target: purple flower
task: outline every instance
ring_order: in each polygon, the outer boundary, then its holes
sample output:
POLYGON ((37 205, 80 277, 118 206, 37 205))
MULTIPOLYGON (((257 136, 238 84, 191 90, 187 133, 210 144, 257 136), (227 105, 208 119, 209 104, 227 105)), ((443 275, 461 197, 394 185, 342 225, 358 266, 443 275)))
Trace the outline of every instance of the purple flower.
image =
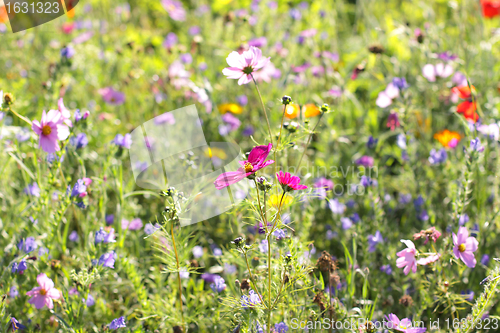
POLYGON ((201 31, 200 27, 196 26, 191 26, 193 27, 190 27, 188 31, 189 35, 194 36, 194 35, 198 35, 201 31))
POLYGON ((127 229, 130 230, 138 230, 142 228, 143 224, 141 219, 140 218, 136 218, 129 222, 128 220, 124 219, 122 219, 122 221, 121 225, 123 230, 127 229))
POLYGON ((189 53, 185 53, 180 56, 180 58, 181 62, 185 64, 189 64, 192 63, 193 59, 191 54, 189 53))
POLYGON ((452 61, 456 59, 457 59, 457 55, 450 53, 452 52, 446 51, 438 54, 438 58, 444 61, 449 62, 447 61, 452 61))
POLYGON ((11 327, 13 331, 21 330, 25 330, 27 327, 24 325, 20 324, 18 320, 16 318, 12 317, 11 316, 10 322, 11 320, 11 327))
POLYGON ((216 279, 218 279, 220 276, 216 274, 207 273, 203 273, 201 276, 201 277, 205 282, 210 283, 215 283, 216 279))
POLYGON ((260 251, 260 252, 265 253, 269 252, 268 251, 268 243, 267 239, 263 239, 263 241, 262 239, 258 246, 260 251))
POLYGON ((98 264, 104 266, 102 267, 114 268, 115 261, 117 257, 115 251, 111 251, 102 255, 101 256, 99 259, 98 264))
POLYGON ((374 164, 374 158, 370 156, 365 155, 361 157, 355 162, 358 166, 359 165, 366 167, 372 167, 374 164))
POLYGON ((76 136, 71 137, 69 141, 71 145, 75 146, 76 149, 80 149, 85 147, 88 145, 88 141, 87 137, 85 133, 81 133, 76 136))
POLYGON ((300 10, 296 8, 291 8, 289 12, 290 17, 295 20, 300 20, 302 17, 301 11, 300 10))
POLYGON ((338 199, 332 199, 334 200, 329 200, 328 205, 333 214, 337 214, 338 215, 343 214, 346 208, 346 206, 338 201, 338 199))
POLYGON ((87 299, 86 301, 84 300, 85 303, 87 307, 91 307, 91 306, 95 305, 95 300, 93 296, 89 294, 87 299))
POLYGON ((437 152, 434 148, 430 151, 430 155, 428 159, 431 164, 431 165, 435 165, 440 164, 445 162, 447 158, 447 153, 445 149, 446 148, 443 148, 438 151, 437 152))
POLYGON ((257 37, 259 38, 255 38, 248 41, 248 45, 251 46, 258 47, 260 48, 266 45, 267 43, 267 38, 265 37, 257 37))
POLYGON ((371 135, 368 139, 367 143, 366 144, 367 148, 372 149, 373 149, 377 146, 378 142, 378 139, 376 139, 372 136, 371 135))
POLYGON ((115 90, 111 87, 104 87, 106 88, 99 89, 98 92, 103 98, 106 103, 113 105, 120 105, 124 103, 125 99, 125 94, 121 92, 115 90))
POLYGON ((458 234, 453 233, 453 242, 454 246, 453 251, 454 254, 457 259, 461 259, 467 266, 471 268, 475 267, 476 263, 476 259, 473 252, 475 252, 478 248, 478 242, 476 238, 468 236, 470 235, 466 227, 460 227, 458 233, 458 234))
POLYGON ((322 178, 317 179, 313 186, 316 188, 324 188, 324 189, 329 191, 333 190, 334 185, 333 181, 328 179, 324 177, 320 177, 322 178))
POLYGON ((230 113, 226 113, 222 116, 222 120, 223 120, 225 124, 220 125, 219 128, 219 133, 222 135, 227 135, 228 133, 236 131, 240 126, 241 125, 241 121, 230 113))
POLYGON ((342 228, 345 230, 346 230, 350 229, 353 225, 353 222, 347 217, 342 217, 340 220, 342 224, 342 228))
POLYGON ((178 43, 178 38, 176 34, 172 32, 168 33, 163 43, 163 46, 168 49, 169 49, 178 43))
POLYGON ((87 186, 84 179, 78 179, 73 188, 71 192, 71 197, 85 197, 87 194, 87 186))
POLYGON ((241 298, 241 303, 242 307, 246 309, 246 308, 255 306, 261 303, 260 297, 251 289, 249 291, 249 295, 243 295, 241 298))
POLYGON ((109 325, 109 328, 112 329, 116 329, 126 327, 125 318, 124 316, 117 318, 113 320, 112 321, 109 325))
POLYGON ((202 257, 204 252, 202 247, 198 245, 193 247, 192 251, 194 258, 198 259, 198 258, 202 257))
POLYGON ((213 283, 210 284, 210 288, 215 292, 219 293, 226 289, 226 286, 225 281, 222 277, 218 276, 213 283))
POLYGON ((16 298, 19 294, 18 290, 16 286, 12 286, 9 291, 9 296, 12 298, 16 298))
POLYGON ((114 223, 114 215, 112 214, 107 215, 105 217, 105 221, 107 225, 110 225, 114 223))
POLYGON ((118 134, 116 135, 113 141, 114 144, 120 147, 127 148, 125 149, 130 149, 132 142, 131 135, 128 133, 124 136, 120 134, 118 134))
POLYGON ((396 88, 397 87, 399 90, 403 90, 408 88, 409 86, 407 83, 406 79, 404 77, 398 78, 400 77, 395 77, 392 82, 396 88))
POLYGON ((376 250, 376 246, 380 243, 383 243, 384 241, 384 240, 379 230, 378 229, 374 235, 369 235, 368 238, 369 247, 368 251, 370 252, 374 252, 376 250))
POLYGON ((391 275, 392 273, 392 267, 388 264, 389 265, 385 265, 381 266, 380 270, 388 275, 391 275))
POLYGON ((276 332, 277 333, 286 333, 288 331, 288 327, 284 322, 280 322, 280 323, 275 324, 274 328, 276 332))
POLYGON ((470 143, 470 148, 475 151, 479 152, 483 152, 484 150, 484 146, 482 146, 479 138, 475 138, 477 139, 472 139, 470 143))
POLYGON ((273 234, 276 238, 276 240, 281 240, 285 238, 286 238, 286 231, 283 229, 278 229, 274 231, 273 234))
POLYGON ((75 112, 75 122, 78 122, 87 118, 90 114, 90 112, 88 110, 83 113, 83 115, 78 108, 75 112))
POLYGON ((148 235, 150 235, 152 234, 161 228, 161 226, 157 223, 154 225, 150 223, 147 223, 144 228, 144 232, 148 235))
POLYGON ((75 51, 73 47, 69 46, 62 48, 60 52, 61 57, 64 58, 70 59, 71 58, 75 55, 75 51))
POLYGON ((22 259, 17 266, 17 273, 21 274, 25 273, 24 272, 27 268, 27 262, 23 259, 22 259))
POLYGON ((73 230, 70 234, 68 238, 70 241, 74 242, 78 242, 79 238, 77 231, 73 230))
POLYGON ((33 251, 38 247, 36 243, 36 241, 34 237, 29 237, 25 239, 21 239, 21 240, 18 244, 18 248, 19 250, 23 250, 27 253, 29 253, 33 251))
POLYGON ((490 260, 490 256, 486 254, 485 253, 482 257, 480 263, 486 266, 487 266, 490 260))
POLYGON ((419 210, 425 203, 425 202, 421 195, 419 195, 414 201, 414 206, 416 210, 419 210))
POLYGON ((248 99, 246 95, 241 95, 236 98, 236 99, 239 105, 240 104, 242 106, 246 106, 248 103, 248 99))
POLYGON ((36 197, 40 197, 40 188, 39 188, 37 183, 35 182, 30 185, 29 185, 23 190, 25 194, 27 194, 36 197))
POLYGON ((421 211, 417 216, 418 220, 423 221, 427 221, 429 218, 427 211, 427 209, 426 211, 425 209, 421 211))
POLYGON ((162 0, 161 2, 163 6, 169 15, 172 20, 179 21, 185 21, 186 19, 186 12, 181 2, 176 0, 162 0))
POLYGON ((463 215, 459 215, 459 219, 458 219, 460 227, 461 226, 462 226, 469 221, 469 217, 465 212, 463 215))

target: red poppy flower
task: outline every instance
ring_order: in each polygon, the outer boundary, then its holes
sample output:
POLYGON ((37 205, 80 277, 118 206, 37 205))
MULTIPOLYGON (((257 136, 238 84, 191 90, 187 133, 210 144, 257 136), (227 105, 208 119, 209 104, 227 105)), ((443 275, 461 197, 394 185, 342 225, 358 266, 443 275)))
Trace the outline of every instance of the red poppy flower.
POLYGON ((481 0, 481 3, 483 12, 483 16, 488 18, 492 18, 500 15, 500 0, 481 0))
POLYGON ((475 92, 475 86, 468 87, 470 86, 463 86, 457 87, 452 88, 452 92, 458 95, 461 99, 465 99, 465 101, 461 103, 457 106, 457 112, 463 115, 466 119, 475 123, 479 119, 479 115, 475 112, 477 108, 476 102, 472 100, 472 92, 476 93, 475 92))

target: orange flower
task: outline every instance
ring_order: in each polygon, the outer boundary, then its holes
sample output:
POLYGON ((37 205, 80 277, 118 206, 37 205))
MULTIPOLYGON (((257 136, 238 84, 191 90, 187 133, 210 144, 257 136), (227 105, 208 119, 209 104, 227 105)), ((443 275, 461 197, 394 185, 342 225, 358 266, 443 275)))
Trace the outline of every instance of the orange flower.
POLYGON ((447 130, 449 129, 446 129, 434 134, 434 138, 438 140, 444 147, 449 148, 455 148, 461 138, 461 135, 457 132, 447 130))
POLYGON ((7 12, 4 6, 0 7, 0 23, 6 23, 8 21, 8 17, 7 12))
POLYGON ((300 110, 300 106, 296 104, 288 104, 286 107, 285 112, 285 116, 289 119, 293 119, 299 116, 300 110))
POLYGON ((307 104, 302 107, 302 112, 303 112, 305 117, 308 118, 310 117, 314 117, 321 114, 321 112, 319 108, 314 104, 310 103, 312 104, 307 104))

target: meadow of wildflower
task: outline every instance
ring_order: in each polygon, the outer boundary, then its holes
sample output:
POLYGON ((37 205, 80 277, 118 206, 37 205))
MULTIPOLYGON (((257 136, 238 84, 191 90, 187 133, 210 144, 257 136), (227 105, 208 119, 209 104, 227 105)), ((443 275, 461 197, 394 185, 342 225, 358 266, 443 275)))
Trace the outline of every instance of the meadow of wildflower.
POLYGON ((392 332, 500 332, 499 284, 500 168, 500 0, 427 0, 423 1, 327 0, 306 1, 292 0, 92 0, 66 1, 64 14, 37 27, 18 12, 11 13, 15 1, 0 0, 0 323, 0 332, 392 332), (20 21, 26 29, 15 32, 20 21))

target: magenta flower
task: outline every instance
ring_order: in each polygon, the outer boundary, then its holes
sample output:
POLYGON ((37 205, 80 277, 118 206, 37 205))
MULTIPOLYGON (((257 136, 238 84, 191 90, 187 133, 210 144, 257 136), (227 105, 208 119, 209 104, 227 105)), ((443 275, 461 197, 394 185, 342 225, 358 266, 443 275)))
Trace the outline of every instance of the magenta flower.
POLYGON ((31 291, 27 292, 27 296, 33 297, 28 301, 30 304, 34 304, 37 309, 41 309, 46 305, 50 310, 54 307, 53 303, 53 299, 60 299, 61 295, 60 291, 54 288, 54 284, 52 280, 47 277, 45 273, 37 275, 37 281, 40 287, 33 288, 31 291))
POLYGON ((121 92, 115 90, 111 87, 104 87, 106 88, 99 89, 98 92, 103 98, 106 103, 114 105, 120 105, 124 103, 125 99, 125 94, 121 92))
POLYGON ((398 258, 396 262, 398 268, 403 268, 404 266, 404 271, 405 275, 409 275, 410 269, 414 274, 417 269, 417 262, 415 257, 417 252, 415 246, 413 242, 409 240, 401 240, 407 247, 407 248, 397 253, 398 258))
POLYGON ((466 227, 460 227, 457 235, 453 232, 453 240, 454 246, 453 250, 454 254, 457 259, 461 259, 468 267, 473 268, 476 264, 476 260, 473 253, 478 249, 478 243, 477 239, 473 237, 469 237, 468 231, 466 227))
POLYGON ((264 67, 270 61, 270 57, 266 58, 262 57, 262 53, 261 50, 255 47, 251 46, 249 50, 245 51, 241 54, 235 51, 230 53, 226 60, 230 67, 223 69, 222 73, 227 76, 228 79, 238 79, 238 84, 241 85, 246 84, 252 81, 252 73, 264 67))
POLYGON ((372 167, 374 164, 374 158, 370 156, 365 155, 356 160, 356 164, 359 165, 366 167, 372 167))
POLYGON ((400 125, 399 118, 397 113, 393 113, 391 112, 388 118, 386 126, 392 130, 390 131, 394 131, 396 127, 399 127, 400 125))
POLYGON ((412 327, 412 322, 410 319, 406 318, 399 320, 399 319, 396 315, 391 313, 387 316, 386 317, 389 323, 388 327, 395 330, 406 333, 422 333, 426 331, 426 327, 412 327))
POLYGON ((35 119, 32 124, 32 129, 40 138, 39 145, 45 152, 49 153, 53 153, 60 150, 58 140, 64 140, 70 135, 69 128, 63 124, 63 119, 61 113, 55 110, 50 110, 47 114, 44 110, 42 116, 40 123, 35 119))
POLYGON ((294 190, 300 190, 305 189, 308 187, 307 186, 299 184, 301 179, 297 176, 292 176, 289 172, 283 173, 283 171, 279 171, 276 175, 277 178, 284 191, 287 192, 294 190))
POLYGON ((241 166, 237 171, 232 171, 223 173, 217 177, 217 178, 214 182, 215 187, 219 190, 226 187, 236 183, 245 178, 253 174, 257 171, 275 162, 272 160, 265 161, 270 152, 272 147, 271 142, 267 146, 263 145, 254 147, 250 153, 247 161, 241 161, 239 162, 241 166))
POLYGON ((65 124, 69 127, 72 127, 73 125, 71 119, 70 121, 71 114, 69 110, 65 107, 63 102, 63 98, 60 98, 58 101, 58 109, 61 114, 64 124, 65 124))

